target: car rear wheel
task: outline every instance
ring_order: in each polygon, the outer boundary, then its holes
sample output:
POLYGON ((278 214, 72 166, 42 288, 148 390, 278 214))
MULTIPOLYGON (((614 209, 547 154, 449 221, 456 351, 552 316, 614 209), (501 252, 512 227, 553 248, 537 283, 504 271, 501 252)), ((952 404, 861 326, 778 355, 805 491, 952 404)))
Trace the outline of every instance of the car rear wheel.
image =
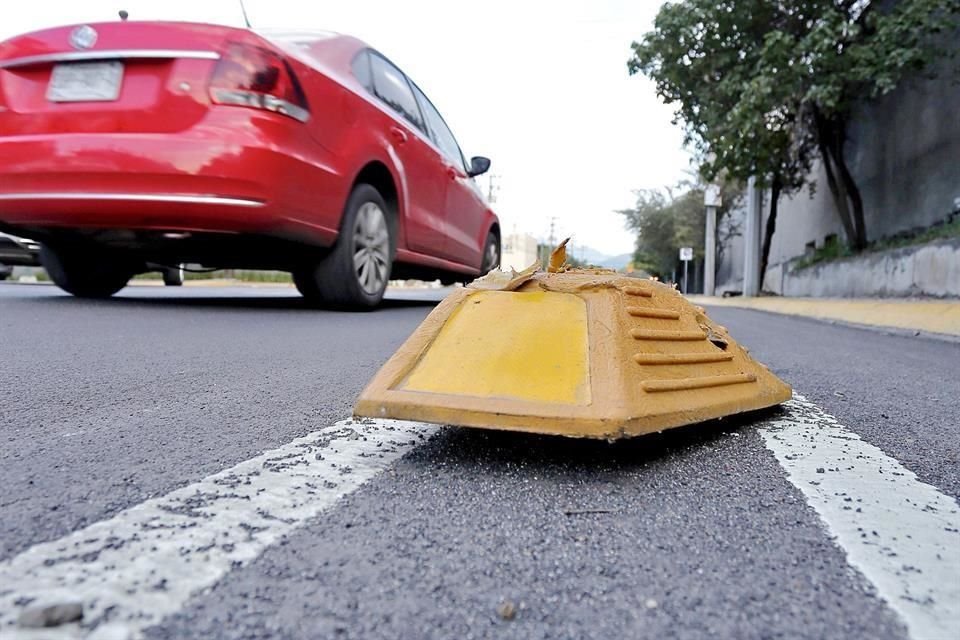
POLYGON ((488 233, 484 249, 483 260, 481 268, 481 275, 484 275, 500 266, 501 255, 500 254, 500 241, 492 231, 488 233))
POLYGON ((362 184, 355 188, 348 199, 340 235, 333 249, 322 261, 315 265, 308 265, 294 273, 294 281, 299 291, 309 300, 337 306, 368 309, 377 306, 382 299, 389 279, 392 265, 393 243, 387 205, 379 192, 373 186, 362 184))
POLYGON ((105 298, 111 296, 126 286, 134 274, 136 269, 120 260, 113 260, 97 255, 95 251, 83 252, 63 250, 56 250, 43 246, 40 252, 41 263, 53 282, 63 290, 78 297, 93 298, 105 298))

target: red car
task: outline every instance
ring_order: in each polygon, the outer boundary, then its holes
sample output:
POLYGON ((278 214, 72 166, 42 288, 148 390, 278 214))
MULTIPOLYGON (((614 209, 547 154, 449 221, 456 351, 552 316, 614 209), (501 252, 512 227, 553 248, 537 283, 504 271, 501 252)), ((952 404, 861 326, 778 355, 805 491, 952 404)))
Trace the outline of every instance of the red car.
POLYGON ((370 308, 380 302, 389 278, 418 278, 465 282, 499 265, 501 227, 472 178, 489 170, 490 160, 478 156, 466 162, 453 134, 423 91, 385 57, 355 38, 327 33, 267 33, 205 24, 152 22, 117 22, 57 28, 19 36, 0 44, 0 230, 41 241, 43 263, 56 285, 77 296, 105 297, 122 289, 133 275, 156 267, 192 263, 221 268, 289 270, 304 297, 338 305, 370 308))

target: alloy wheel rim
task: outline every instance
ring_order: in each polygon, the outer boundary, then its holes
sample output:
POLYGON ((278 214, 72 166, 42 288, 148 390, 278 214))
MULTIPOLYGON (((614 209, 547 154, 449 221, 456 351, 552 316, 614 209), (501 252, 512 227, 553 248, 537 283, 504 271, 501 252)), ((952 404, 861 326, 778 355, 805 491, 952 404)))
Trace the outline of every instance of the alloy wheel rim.
POLYGON ((366 294, 375 295, 380 292, 386 283, 388 275, 389 253, 389 233, 384 213, 376 203, 366 202, 359 208, 354 229, 354 266, 357 282, 366 294))

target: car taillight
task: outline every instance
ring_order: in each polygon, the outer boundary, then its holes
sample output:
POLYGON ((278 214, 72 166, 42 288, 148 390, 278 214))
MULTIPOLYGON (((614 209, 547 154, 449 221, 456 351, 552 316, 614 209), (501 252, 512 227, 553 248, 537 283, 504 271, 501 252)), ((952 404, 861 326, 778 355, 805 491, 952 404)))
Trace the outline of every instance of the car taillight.
POLYGON ((289 64, 278 54, 266 49, 251 45, 238 43, 228 43, 226 50, 216 65, 210 84, 210 96, 214 103, 252 107, 271 111, 289 116, 304 123, 310 118, 306 98, 289 64))

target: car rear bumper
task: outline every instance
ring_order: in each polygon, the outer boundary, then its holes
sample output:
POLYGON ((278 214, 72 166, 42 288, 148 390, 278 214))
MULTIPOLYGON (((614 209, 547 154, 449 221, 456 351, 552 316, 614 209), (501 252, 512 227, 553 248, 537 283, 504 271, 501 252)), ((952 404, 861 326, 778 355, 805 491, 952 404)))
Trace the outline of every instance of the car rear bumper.
POLYGON ((113 229, 272 234, 303 237, 307 241, 329 244, 334 238, 347 189, 333 158, 306 136, 288 136, 279 145, 271 141, 278 131, 265 135, 264 124, 244 115, 218 123, 209 123, 181 134, 78 134, 0 137, 0 228, 56 233, 60 229, 113 229))
POLYGON ((205 193, 192 193, 76 191, 56 191, 0 193, 0 221, 8 226, 22 229, 55 231, 67 229, 83 230, 106 229, 148 230, 177 232, 200 231, 227 233, 260 232, 282 225, 283 219, 266 200, 249 197, 224 196, 205 193))

